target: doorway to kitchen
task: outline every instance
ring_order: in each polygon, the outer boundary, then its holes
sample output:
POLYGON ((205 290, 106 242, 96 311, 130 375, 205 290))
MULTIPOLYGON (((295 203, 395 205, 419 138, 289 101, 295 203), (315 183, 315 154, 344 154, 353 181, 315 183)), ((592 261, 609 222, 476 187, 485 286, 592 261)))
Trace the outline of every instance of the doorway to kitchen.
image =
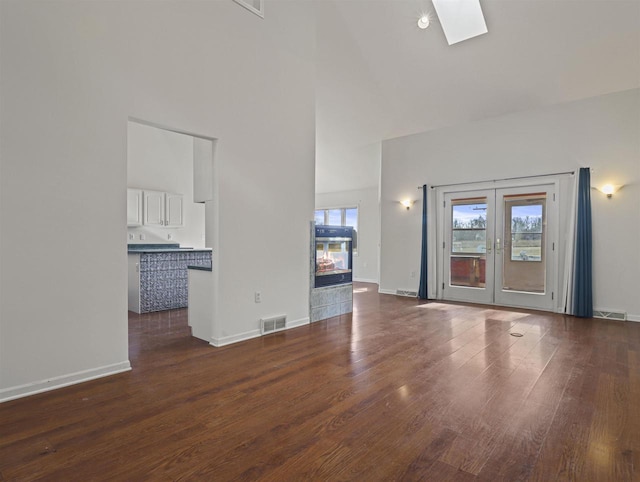
POLYGON ((439 288, 443 299, 448 300, 521 307, 553 311, 555 293, 558 210, 556 204, 556 183, 473 190, 456 190, 443 193, 441 238, 442 242, 441 270, 442 278, 439 288))
POLYGON ((213 182, 213 162, 216 139, 131 118, 127 124, 127 215, 128 301, 131 350, 157 346, 160 339, 169 343, 176 337, 191 337, 193 333, 188 307, 191 303, 191 272, 212 272, 212 249, 215 237, 206 235, 207 223, 212 224, 213 182), (141 335, 149 344, 138 342, 141 335))

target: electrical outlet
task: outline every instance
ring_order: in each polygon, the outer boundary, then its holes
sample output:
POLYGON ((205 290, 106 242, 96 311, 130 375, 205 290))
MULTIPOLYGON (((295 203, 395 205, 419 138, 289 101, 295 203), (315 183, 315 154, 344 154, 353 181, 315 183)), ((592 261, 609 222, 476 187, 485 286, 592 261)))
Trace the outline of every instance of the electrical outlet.
POLYGON ((133 233, 129 233, 128 235, 128 239, 130 240, 134 240, 135 239, 135 235, 133 233))
POLYGON ((255 303, 261 303, 261 293, 260 291, 256 291, 254 295, 255 303))
POLYGON ((140 240, 145 240, 146 238, 145 234, 140 234, 139 237, 140 240))
POLYGON ((416 276, 416 271, 411 271, 411 278, 415 278, 416 276))

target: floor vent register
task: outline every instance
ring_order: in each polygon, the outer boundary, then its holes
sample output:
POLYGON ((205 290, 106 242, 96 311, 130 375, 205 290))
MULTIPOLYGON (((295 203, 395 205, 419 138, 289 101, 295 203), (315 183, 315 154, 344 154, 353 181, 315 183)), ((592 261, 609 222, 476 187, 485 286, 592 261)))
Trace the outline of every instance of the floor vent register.
POLYGON ((273 317, 260 320, 261 334, 266 334, 286 329, 286 315, 273 317))

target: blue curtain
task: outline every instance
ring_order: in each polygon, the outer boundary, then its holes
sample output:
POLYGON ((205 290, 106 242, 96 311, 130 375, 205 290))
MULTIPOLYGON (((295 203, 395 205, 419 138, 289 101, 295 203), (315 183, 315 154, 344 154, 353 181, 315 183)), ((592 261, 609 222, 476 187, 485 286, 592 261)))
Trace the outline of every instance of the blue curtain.
POLYGON ((427 299, 427 279, 428 269, 427 246, 427 186, 426 184, 422 186, 423 194, 422 228, 422 243, 421 252, 420 275, 420 282, 418 296, 421 299, 427 299))
POLYGON ((593 317, 592 284, 592 233, 590 187, 590 168, 581 168, 579 174, 577 209, 576 242, 575 259, 573 309, 575 317, 593 317))

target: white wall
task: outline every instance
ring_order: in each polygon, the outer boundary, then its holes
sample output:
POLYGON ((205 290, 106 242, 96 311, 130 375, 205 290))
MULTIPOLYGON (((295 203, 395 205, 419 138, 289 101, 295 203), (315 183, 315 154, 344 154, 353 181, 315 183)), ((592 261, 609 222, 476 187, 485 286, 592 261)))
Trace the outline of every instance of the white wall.
POLYGON ((194 137, 134 122, 128 122, 127 158, 128 162, 127 174, 128 178, 128 187, 183 194, 183 212, 184 226, 180 228, 158 228, 146 226, 127 228, 128 234, 134 236, 133 240, 126 239, 129 244, 168 243, 178 243, 182 246, 199 248, 204 247, 205 223, 205 204, 193 202, 194 180, 193 176, 194 162, 194 137), (142 233, 146 240, 139 239, 142 233), (167 239, 170 234, 172 239, 167 239))
POLYGON ((353 280, 378 283, 378 269, 380 226, 379 204, 378 199, 379 192, 377 186, 367 189, 316 194, 316 209, 358 206, 358 253, 353 258, 353 280))
POLYGON ((611 200, 592 189, 594 304, 596 308, 624 310, 634 319, 640 322, 640 252, 638 245, 640 234, 640 91, 635 89, 533 111, 519 113, 385 141, 382 147, 381 202, 381 290, 411 289, 417 290, 419 279, 410 277, 410 272, 419 268, 421 202, 408 212, 397 203, 405 197, 421 198, 417 186, 424 184, 435 185, 496 179, 518 176, 533 176, 551 173, 576 170, 580 167, 593 167, 592 186, 599 186, 607 182, 626 185, 611 200))
POLYGON ((207 245, 214 248, 216 318, 223 336, 255 330, 261 316, 285 313, 293 320, 305 320, 308 315, 308 242, 314 204, 314 31, 312 6, 308 3, 271 0, 263 20, 232 1, 194 2, 171 1, 159 2, 0 1, 0 95, 1 223, 0 244, 0 399, 128 368, 126 251, 127 119, 131 117, 218 139, 216 154, 217 198, 207 205, 207 245), (253 304, 253 291, 263 290, 263 304, 253 304))
MULTIPOLYGON (((339 192, 379 187, 381 150, 381 141, 370 144, 336 150, 332 151, 331 155, 322 154, 318 146, 316 152, 316 193, 339 192)), ((320 145, 320 136, 316 140, 320 145)), ((324 149, 328 148, 324 144, 324 149)))

